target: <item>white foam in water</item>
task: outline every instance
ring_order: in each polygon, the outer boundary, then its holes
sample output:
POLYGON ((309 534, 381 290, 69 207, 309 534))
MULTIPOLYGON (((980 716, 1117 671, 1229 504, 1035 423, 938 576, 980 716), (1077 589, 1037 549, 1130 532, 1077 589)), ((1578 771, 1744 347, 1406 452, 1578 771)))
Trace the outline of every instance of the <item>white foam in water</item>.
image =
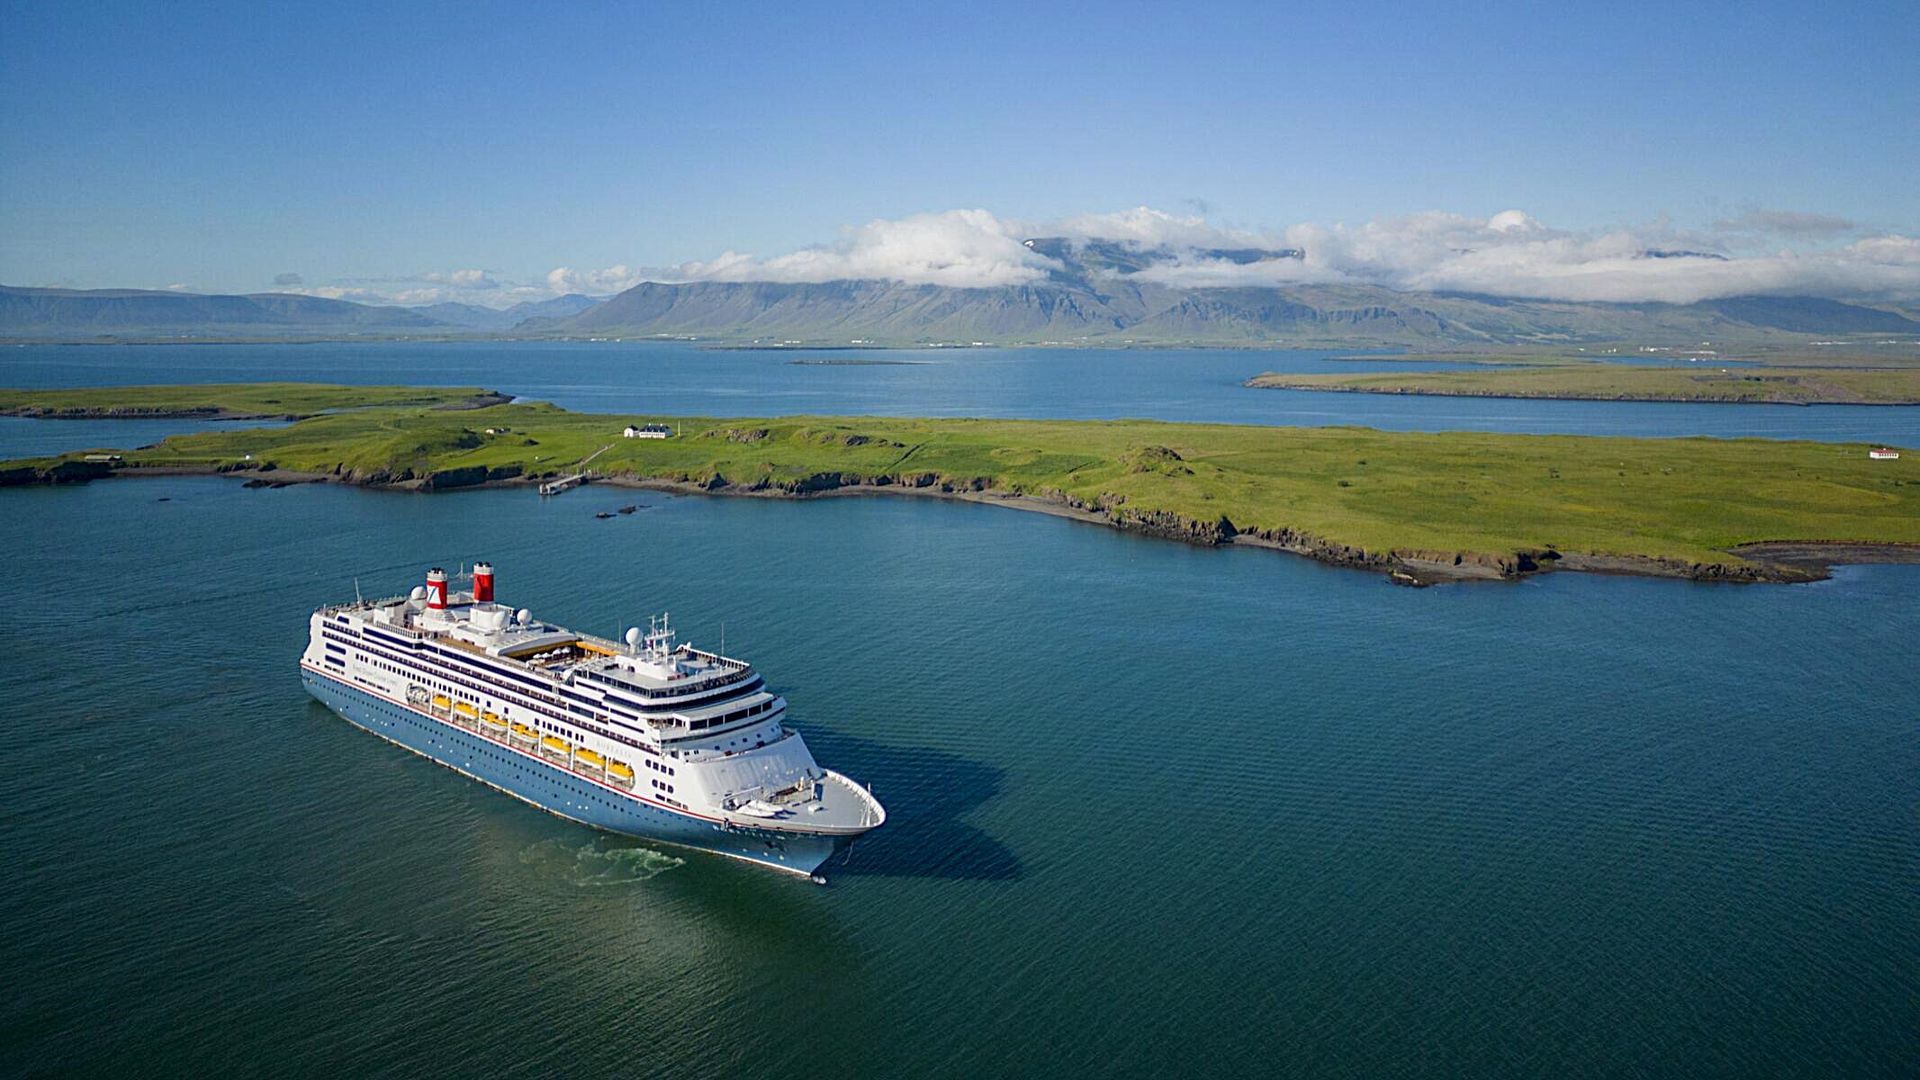
POLYGON ((608 841, 595 840, 579 846, 562 839, 550 839, 535 843, 520 853, 521 864, 550 872, 577 887, 602 887, 642 883, 685 864, 682 858, 649 848, 628 846, 604 847, 608 841))

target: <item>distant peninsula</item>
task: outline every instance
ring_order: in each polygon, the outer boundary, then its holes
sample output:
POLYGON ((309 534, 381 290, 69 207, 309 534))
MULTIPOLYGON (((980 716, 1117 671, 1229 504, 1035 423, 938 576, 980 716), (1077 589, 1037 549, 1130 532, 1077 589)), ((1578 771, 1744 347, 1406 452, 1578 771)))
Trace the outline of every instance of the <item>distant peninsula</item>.
POLYGON ((0 416, 46 419, 96 419, 301 420, 340 408, 423 407, 446 409, 481 408, 511 402, 510 396, 476 388, 420 388, 397 386, 354 386, 300 383, 245 383, 138 387, 67 388, 47 390, 0 390, 0 416))
POLYGON ((125 387, 94 391, 0 392, 10 408, 72 404, 77 392, 101 416, 144 416, 185 403, 237 413, 270 405, 309 416, 288 426, 177 435, 155 446, 0 463, 0 486, 69 482, 118 476, 214 473, 251 477, 262 486, 321 481, 425 491, 527 483, 567 476, 701 493, 796 497, 854 493, 934 495, 1035 510, 1195 543, 1259 545, 1389 574, 1403 583, 1524 576, 1555 568, 1734 581, 1800 581, 1822 576, 1818 562, 1920 559, 1920 455, 1870 461, 1864 446, 1760 440, 1666 439, 1381 431, 1355 427, 1293 428, 1178 423, 847 417, 725 418, 585 415, 538 403, 479 404, 505 395, 474 391, 281 385, 257 386, 125 387), (667 438, 634 438, 648 424, 666 425, 667 438))
POLYGON ((1671 368, 1598 362, 1547 366, 1482 366, 1469 371, 1430 371, 1324 375, 1265 373, 1246 382, 1253 388, 1389 394, 1612 401, 1771 404, 1920 405, 1920 368, 1765 368, 1704 363, 1671 368))

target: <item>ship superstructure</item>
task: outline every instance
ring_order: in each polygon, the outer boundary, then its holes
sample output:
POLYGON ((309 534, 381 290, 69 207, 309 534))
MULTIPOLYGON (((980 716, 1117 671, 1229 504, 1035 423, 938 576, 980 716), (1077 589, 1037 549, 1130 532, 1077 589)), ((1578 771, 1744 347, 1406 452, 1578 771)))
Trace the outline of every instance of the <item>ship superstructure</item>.
POLYGON ((436 567, 410 595, 324 607, 311 615, 309 644, 300 662, 309 692, 354 724, 555 814, 612 831, 699 848, 792 873, 812 875, 835 850, 886 820, 882 805, 862 786, 816 763, 799 732, 785 726, 786 703, 747 662, 678 642, 665 614, 614 642, 569 630, 494 601, 494 569, 484 562, 472 568, 469 591, 450 592, 450 575, 436 567))

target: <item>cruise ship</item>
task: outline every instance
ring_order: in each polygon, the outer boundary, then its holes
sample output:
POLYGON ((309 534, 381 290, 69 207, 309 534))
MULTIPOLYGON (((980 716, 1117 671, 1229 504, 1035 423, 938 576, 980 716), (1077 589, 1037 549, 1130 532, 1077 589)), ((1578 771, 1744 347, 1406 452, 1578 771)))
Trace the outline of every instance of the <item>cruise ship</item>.
POLYGON ((304 682, 313 696, 357 726, 557 815, 597 828, 703 850, 824 882, 818 870, 834 852, 885 821, 885 810, 866 788, 816 763, 800 733, 785 724, 786 703, 747 662, 678 643, 665 615, 613 642, 572 631, 494 601, 494 568, 483 562, 450 583, 470 583, 469 591, 451 592, 448 572, 434 567, 409 595, 323 607, 311 615, 309 644, 301 659, 304 682))

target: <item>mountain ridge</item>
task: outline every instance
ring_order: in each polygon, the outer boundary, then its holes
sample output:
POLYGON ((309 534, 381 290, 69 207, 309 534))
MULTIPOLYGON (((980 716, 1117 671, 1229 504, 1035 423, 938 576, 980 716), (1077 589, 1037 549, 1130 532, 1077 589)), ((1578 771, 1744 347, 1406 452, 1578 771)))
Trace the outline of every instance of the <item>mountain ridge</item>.
POLYGON ((1177 250, 1111 241, 1083 242, 1041 237, 1027 244, 1052 262, 1043 279, 1024 284, 971 288, 862 279, 821 282, 644 282, 603 301, 575 293, 498 310, 454 302, 407 308, 284 293, 202 294, 130 289, 83 290, 0 286, 0 339, 43 341, 128 340, 274 340, 384 337, 667 338, 740 345, 1047 345, 1394 348, 1437 349, 1627 342, 1665 346, 1810 344, 1824 335, 1869 334, 1920 338, 1920 311, 1811 296, 1737 296, 1688 304, 1574 302, 1455 292, 1406 292, 1365 284, 1175 286, 1146 271, 1193 259, 1244 266, 1302 261, 1298 249, 1177 250))
POLYGON ((1795 342, 1822 334, 1858 333, 1920 335, 1920 321, 1900 312, 1814 297, 1739 297, 1688 304, 1607 304, 1397 291, 1362 284, 1186 289, 1120 279, 1102 281, 1099 291, 1054 282, 972 289, 867 281, 790 284, 755 282, 644 283, 565 320, 531 320, 520 327, 523 333, 554 336, 662 336, 744 342, 916 344, 1300 345, 1446 347, 1485 345, 1551 345, 1612 341, 1697 345, 1706 340, 1795 342))
MULTIPOLYGON (((1027 284, 966 288, 867 279, 808 283, 736 282, 643 283, 566 319, 529 321, 519 328, 529 334, 695 338, 759 344, 900 344, 1304 346, 1444 348, 1632 341, 1678 346, 1731 338, 1741 343, 1801 342, 1820 334, 1870 333, 1920 336, 1920 321, 1907 311, 1816 297, 1738 296, 1689 304, 1576 302, 1440 292, 1403 292, 1377 285, 1313 283, 1182 287, 1167 280, 1195 268, 1268 268, 1283 278, 1305 263, 1307 253, 1297 248, 1181 248, 1130 241, 1041 237, 1023 241, 1026 248, 1046 260, 1044 279, 1027 284)), ((1667 259, 1706 257, 1698 253, 1657 251, 1645 257, 1667 259)))

